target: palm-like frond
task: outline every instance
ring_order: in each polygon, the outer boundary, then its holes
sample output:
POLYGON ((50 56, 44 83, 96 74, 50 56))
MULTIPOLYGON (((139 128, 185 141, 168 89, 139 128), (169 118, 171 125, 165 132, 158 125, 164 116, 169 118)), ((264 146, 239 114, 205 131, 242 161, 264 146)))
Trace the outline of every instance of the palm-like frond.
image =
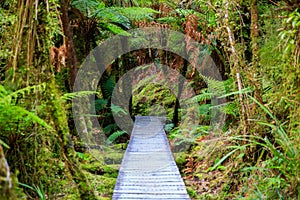
POLYGON ((150 8, 132 7, 105 7, 105 3, 92 0, 75 0, 72 2, 72 6, 82 12, 86 16, 90 18, 97 19, 100 21, 100 26, 116 34, 129 35, 123 30, 127 30, 131 28, 131 21, 136 21, 140 20, 149 19, 147 20, 153 19, 153 15, 158 12, 150 8))

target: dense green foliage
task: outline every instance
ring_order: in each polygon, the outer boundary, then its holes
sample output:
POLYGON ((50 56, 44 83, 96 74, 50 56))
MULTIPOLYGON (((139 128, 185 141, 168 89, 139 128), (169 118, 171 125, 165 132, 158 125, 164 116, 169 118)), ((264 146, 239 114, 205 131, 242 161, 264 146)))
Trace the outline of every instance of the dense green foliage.
MULTIPOLYGON (((110 199, 117 176, 120 161, 130 134, 118 128, 113 115, 165 115, 167 119, 166 131, 177 163, 182 173, 191 199, 300 199, 300 25, 300 3, 296 0, 261 1, 253 0, 197 0, 193 1, 107 0, 39 0, 33 1, 5 0, 0 3, 0 199, 110 199), (159 29, 166 28, 182 32, 202 44, 217 65, 223 81, 217 81, 199 74, 191 65, 175 54, 157 49, 141 49, 119 56, 105 71, 98 84, 97 91, 72 92, 74 80, 82 62, 94 47, 116 34, 128 36, 127 30, 149 26, 159 29), (196 94, 188 101, 198 103, 188 108, 179 108, 175 95, 161 84, 145 84, 148 80, 140 81, 133 90, 129 110, 111 103, 113 91, 120 78, 127 72, 137 66, 146 67, 154 63, 167 65, 185 77, 196 94), (71 104, 73 99, 86 100, 95 95, 94 103, 81 110, 88 109, 94 106, 98 122, 103 127, 101 131, 95 129, 96 122, 91 120, 89 116, 83 116, 79 130, 74 125, 71 104), (215 108, 212 102, 221 87, 226 89, 222 97, 226 102, 217 108, 226 115, 226 120, 221 129, 213 129, 210 123, 215 108), (199 125, 186 130, 182 119, 189 108, 199 110, 199 125), (79 131, 101 138, 104 133, 106 147, 93 143, 85 144, 81 140, 79 131), (176 148, 181 144, 188 144, 184 150, 176 148)), ((199 55, 192 54, 193 43, 187 38, 184 47, 190 57, 199 55)), ((156 74, 150 68, 144 74, 156 74)), ((177 88, 183 87, 178 83, 177 88)))

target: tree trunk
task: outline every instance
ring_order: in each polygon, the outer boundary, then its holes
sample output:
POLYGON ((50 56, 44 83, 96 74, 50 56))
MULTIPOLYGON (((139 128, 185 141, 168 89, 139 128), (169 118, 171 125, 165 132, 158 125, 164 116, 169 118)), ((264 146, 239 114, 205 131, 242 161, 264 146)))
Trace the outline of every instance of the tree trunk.
MULTIPOLYGON (((261 104, 262 102, 262 98, 260 94, 260 90, 261 88, 260 84, 257 79, 258 73, 257 69, 259 68, 259 51, 258 38, 259 34, 258 23, 258 13, 257 0, 250 0, 250 6, 251 20, 251 24, 250 35, 251 39, 252 57, 252 66, 250 71, 250 75, 252 76, 251 80, 253 80, 252 85, 254 85, 254 96, 261 104)), ((257 106, 256 103, 254 107, 252 107, 252 112, 250 113, 254 114, 257 106)))
POLYGON ((182 90, 184 82, 183 78, 184 76, 185 78, 187 70, 188 62, 185 58, 184 60, 184 64, 181 70, 180 69, 180 73, 183 77, 180 76, 178 78, 178 89, 177 98, 175 102, 174 113, 173 118, 173 122, 175 126, 178 126, 179 120, 179 113, 180 99, 182 92, 182 90))
POLYGON ((13 198, 12 187, 12 183, 10 175, 10 169, 4 154, 2 147, 0 143, 0 199, 6 200, 4 199, 9 199, 13 198))
POLYGON ((251 22, 251 30, 250 34, 251 38, 252 54, 252 62, 253 68, 256 68, 258 65, 259 58, 258 51, 258 38, 259 34, 258 29, 258 15, 257 4, 257 0, 250 0, 250 4, 251 22))
POLYGON ((70 91, 72 91, 77 73, 78 71, 78 67, 76 54, 73 39, 73 34, 70 27, 70 22, 68 14, 68 10, 70 3, 70 1, 68 0, 61 0, 61 11, 62 15, 61 17, 63 29, 63 32, 65 37, 64 44, 66 48, 67 54, 67 66, 69 69, 69 87, 70 91))

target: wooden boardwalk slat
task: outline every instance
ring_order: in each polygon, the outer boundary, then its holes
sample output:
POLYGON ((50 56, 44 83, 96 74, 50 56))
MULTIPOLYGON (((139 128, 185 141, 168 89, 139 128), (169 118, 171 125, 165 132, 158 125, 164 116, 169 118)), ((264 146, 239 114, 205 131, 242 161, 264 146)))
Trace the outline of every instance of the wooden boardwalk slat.
POLYGON ((137 116, 134 125, 129 144, 124 155, 114 190, 112 200, 155 199, 189 200, 190 199, 186 191, 186 188, 182 179, 171 152, 169 145, 169 143, 163 128, 165 119, 164 117, 148 116, 137 116))

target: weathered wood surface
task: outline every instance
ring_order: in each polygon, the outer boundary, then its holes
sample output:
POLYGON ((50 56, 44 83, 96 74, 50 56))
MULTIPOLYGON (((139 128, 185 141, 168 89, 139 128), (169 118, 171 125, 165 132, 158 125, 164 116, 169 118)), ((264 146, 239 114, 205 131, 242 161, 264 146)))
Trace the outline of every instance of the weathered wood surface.
POLYGON ((165 121, 165 117, 147 116, 137 116, 135 122, 130 141, 123 158, 118 177, 113 194, 113 200, 122 199, 122 200, 147 199, 160 199, 185 200, 190 199, 186 191, 185 186, 170 150, 169 143, 163 128, 165 121))

